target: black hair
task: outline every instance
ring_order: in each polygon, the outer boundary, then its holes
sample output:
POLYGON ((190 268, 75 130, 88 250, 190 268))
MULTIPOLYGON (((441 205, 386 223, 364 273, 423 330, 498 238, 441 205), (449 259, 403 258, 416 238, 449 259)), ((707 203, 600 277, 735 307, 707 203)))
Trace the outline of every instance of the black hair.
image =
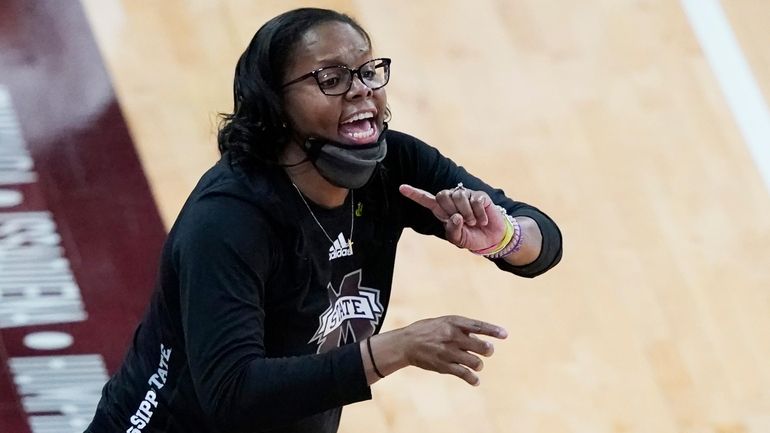
POLYGON ((268 21, 257 31, 236 65, 233 87, 234 106, 232 114, 221 114, 222 119, 218 134, 218 146, 220 153, 230 152, 235 159, 276 163, 289 140, 291 133, 283 106, 281 93, 287 67, 298 42, 305 33, 315 26, 328 22, 340 22, 350 25, 362 35, 371 48, 371 40, 367 32, 350 16, 331 10, 315 8, 301 8, 286 12, 268 21))

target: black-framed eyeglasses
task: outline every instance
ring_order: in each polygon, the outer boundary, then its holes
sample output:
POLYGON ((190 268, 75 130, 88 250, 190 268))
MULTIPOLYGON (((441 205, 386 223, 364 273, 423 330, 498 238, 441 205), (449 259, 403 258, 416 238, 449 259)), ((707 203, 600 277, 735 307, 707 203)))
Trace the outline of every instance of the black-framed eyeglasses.
POLYGON ((335 96, 344 94, 348 92, 352 85, 354 76, 357 75, 361 82, 371 89, 375 90, 383 87, 389 82, 391 58, 378 58, 366 62, 357 68, 352 69, 342 65, 338 66, 329 66, 320 68, 310 72, 286 83, 282 87, 286 87, 311 77, 315 79, 320 90, 325 94, 331 96, 335 96))

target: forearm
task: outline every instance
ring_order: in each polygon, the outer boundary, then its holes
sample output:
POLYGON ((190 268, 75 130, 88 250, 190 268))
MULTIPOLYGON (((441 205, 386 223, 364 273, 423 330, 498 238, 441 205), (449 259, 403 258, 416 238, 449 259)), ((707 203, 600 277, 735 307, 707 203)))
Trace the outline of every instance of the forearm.
POLYGON ((313 414, 354 402, 372 398, 358 359, 360 355, 356 346, 344 346, 334 351, 322 354, 285 358, 266 358, 256 359, 243 366, 237 373, 219 380, 217 387, 207 381, 199 384, 198 389, 204 391, 201 395, 202 406, 214 423, 226 430, 258 430, 286 425, 313 414))
POLYGON ((559 263, 562 255, 562 235, 557 225, 547 215, 536 209, 530 207, 521 209, 509 210, 509 214, 514 216, 522 228, 524 237, 523 242, 524 244, 519 252, 503 259, 493 260, 500 269, 523 277, 532 278, 542 274, 559 263))

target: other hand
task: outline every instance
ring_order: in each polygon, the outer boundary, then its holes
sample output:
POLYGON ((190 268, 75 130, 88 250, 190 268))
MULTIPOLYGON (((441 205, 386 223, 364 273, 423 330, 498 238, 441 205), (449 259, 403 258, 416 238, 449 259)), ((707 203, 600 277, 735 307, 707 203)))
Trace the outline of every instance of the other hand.
POLYGON ((437 318, 421 320, 401 329, 403 337, 399 339, 404 346, 404 355, 408 364, 444 374, 452 374, 475 386, 479 385, 481 379, 474 373, 483 370, 484 363, 478 355, 489 357, 494 353, 494 346, 489 342, 480 339, 475 335, 485 335, 502 339, 507 338, 507 331, 500 327, 484 322, 460 316, 445 316, 437 318))

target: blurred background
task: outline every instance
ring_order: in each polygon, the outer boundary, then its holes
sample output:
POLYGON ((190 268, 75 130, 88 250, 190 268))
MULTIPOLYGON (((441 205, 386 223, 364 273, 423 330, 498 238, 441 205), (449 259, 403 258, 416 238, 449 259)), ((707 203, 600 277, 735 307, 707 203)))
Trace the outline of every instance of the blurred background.
MULTIPOLYGON (((0 183, 8 198, 15 191, 31 201, 0 209, 0 215, 29 210, 51 212, 88 318, 62 325, 54 321, 31 324, 18 317, 0 327, 4 357, 0 427, 26 433, 27 422, 56 414, 76 428, 85 421, 99 381, 75 406, 64 397, 45 410, 30 404, 40 390, 22 387, 32 376, 23 372, 24 358, 101 352, 101 375, 113 372, 149 297, 160 242, 197 180, 218 158, 216 143, 218 113, 231 111, 234 64, 258 28, 271 17, 295 7, 314 6, 340 10, 356 17, 373 38, 375 54, 394 59, 387 97, 393 116, 390 127, 421 138, 510 196, 541 208, 559 224, 565 237, 562 264, 534 281, 510 277, 485 261, 443 243, 407 231, 401 243, 386 330, 429 317, 458 313, 505 326, 510 334, 486 363, 480 388, 414 368, 402 370, 373 386, 374 400, 346 407, 340 432, 401 433, 413 432, 770 433, 770 122, 766 101, 770 100, 770 2, 763 0, 588 0, 367 1, 125 0, 0 0, 0 87, 5 85, 38 182, 0 183), (74 337, 74 343, 41 349, 27 343, 30 334, 74 337)), ((19 295, 6 290, 0 312, 11 317, 19 295)))

